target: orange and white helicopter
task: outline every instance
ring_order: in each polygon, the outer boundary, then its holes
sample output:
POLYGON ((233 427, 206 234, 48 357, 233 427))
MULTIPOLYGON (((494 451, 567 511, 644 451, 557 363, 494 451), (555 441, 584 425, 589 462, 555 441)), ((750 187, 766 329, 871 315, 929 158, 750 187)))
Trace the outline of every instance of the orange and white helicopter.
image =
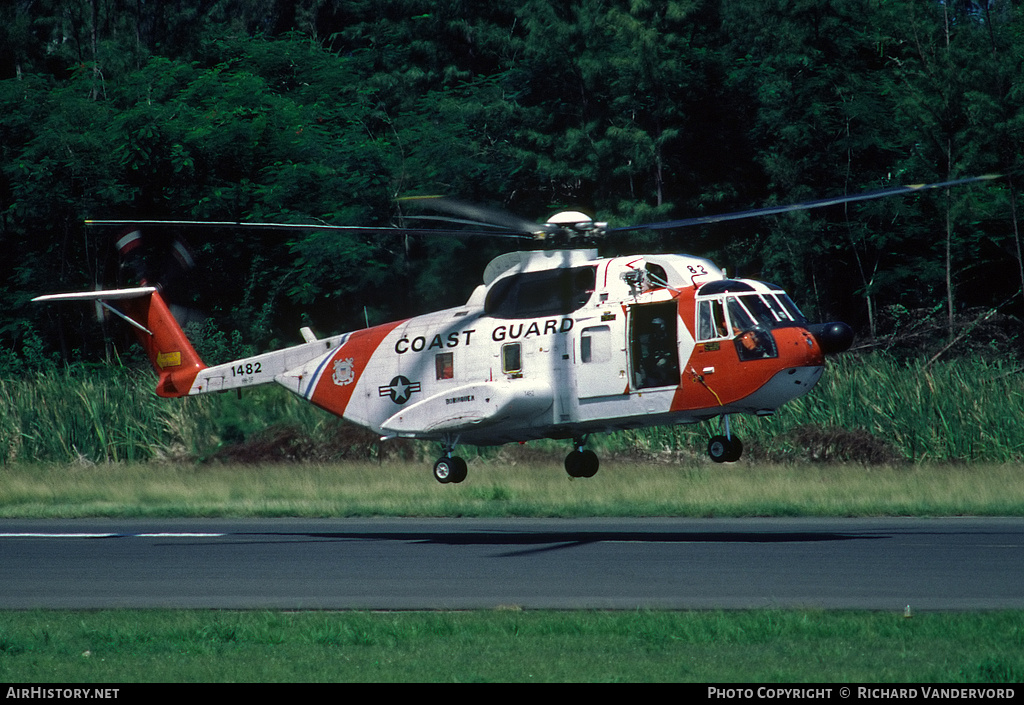
MULTIPOLYGON (((560 248, 504 253, 486 267, 482 282, 462 306, 320 339, 304 328, 300 345, 211 366, 200 359, 156 286, 39 296, 34 301, 95 301, 130 323, 158 375, 157 395, 181 397, 276 383, 315 405, 384 437, 440 441, 444 451, 432 470, 439 483, 459 483, 467 477, 467 462, 452 453, 457 444, 492 445, 543 438, 572 439, 564 466, 571 477, 591 477, 598 471, 599 457, 585 446, 589 434, 640 427, 693 423, 721 417, 720 431, 708 442, 708 455, 718 463, 738 460, 743 447, 728 425, 730 414, 772 415, 784 403, 808 393, 821 377, 826 356, 849 348, 854 333, 842 322, 811 324, 782 288, 760 281, 730 278, 708 259, 684 254, 655 254, 602 258, 594 248, 560 248)), ((499 226, 515 236, 571 244, 594 242, 617 231, 677 228, 953 186, 991 178, 987 176, 905 187, 736 213, 613 229, 578 212, 562 212, 541 225, 446 199, 418 199, 420 204, 444 213, 447 220, 499 226)), ((360 227, 158 221, 88 221, 92 224, 260 227, 370 231, 360 227)), ((140 231, 135 228, 118 242, 123 253, 139 245, 140 231)))

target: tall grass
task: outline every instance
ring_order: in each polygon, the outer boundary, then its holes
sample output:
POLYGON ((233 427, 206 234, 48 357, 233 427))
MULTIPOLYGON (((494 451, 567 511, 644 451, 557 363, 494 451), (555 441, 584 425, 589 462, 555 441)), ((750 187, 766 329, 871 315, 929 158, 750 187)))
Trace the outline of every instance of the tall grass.
POLYGON ((36 374, 17 379, 0 379, 0 463, 21 462, 97 463, 173 459, 203 459, 220 448, 243 440, 268 427, 285 424, 304 429, 310 434, 324 433, 326 426, 338 425, 334 418, 278 389, 257 389, 241 398, 231 394, 173 399, 156 397, 153 374, 123 368, 74 366, 57 371, 36 374))
MULTIPOLYGON (((733 429, 744 441, 747 457, 775 461, 796 460, 1014 462, 1024 457, 1024 376, 1017 368, 998 362, 960 360, 928 366, 916 362, 900 363, 879 355, 846 355, 832 362, 814 392, 784 407, 773 419, 733 418, 733 429)), ((339 421, 279 388, 255 388, 239 398, 232 393, 167 401, 155 396, 153 375, 124 368, 80 366, 0 380, 0 463, 25 462, 96 463, 209 458, 236 444, 250 442, 268 429, 290 429, 290 434, 278 435, 279 444, 290 443, 298 458, 315 446, 345 456, 347 431, 339 421)), ((621 432, 591 439, 591 445, 603 455, 640 455, 646 457, 700 455, 716 423, 621 432)), ((540 442, 530 445, 542 452, 565 453, 564 442, 540 442)), ((364 437, 364 455, 382 451, 364 437)), ((429 459, 436 450, 427 446, 413 452, 429 459)), ((289 457, 279 446, 274 452, 289 457)))
MULTIPOLYGON (((746 456, 775 461, 802 460, 949 462, 1015 462, 1024 458, 1024 369, 997 361, 961 360, 927 366, 920 361, 900 362, 881 355, 845 355, 829 361, 824 377, 811 393, 781 408, 773 418, 733 417, 732 428, 746 446, 746 456)), ((621 434, 639 448, 667 452, 698 448, 711 429, 707 427, 670 427, 621 434)))
POLYGON ((918 362, 901 363, 882 356, 838 357, 813 393, 783 409, 776 425, 783 434, 799 424, 862 430, 891 445, 902 458, 915 461, 971 461, 1006 462, 1020 460, 1024 455, 1024 373, 1020 368, 1000 362, 961 360, 928 366, 918 362))
POLYGON ((165 436, 154 431, 162 426, 159 408, 148 399, 153 393, 139 394, 140 379, 138 374, 104 368, 93 370, 77 367, 58 371, 34 374, 18 380, 0 380, 0 453, 6 462, 21 460, 66 461, 85 460, 95 462, 151 459, 165 436))

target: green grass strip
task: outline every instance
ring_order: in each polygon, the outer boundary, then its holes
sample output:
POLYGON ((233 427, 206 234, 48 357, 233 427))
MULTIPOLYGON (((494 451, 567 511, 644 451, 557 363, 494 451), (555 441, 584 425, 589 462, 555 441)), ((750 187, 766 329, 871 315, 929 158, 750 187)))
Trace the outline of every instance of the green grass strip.
POLYGON ((715 465, 704 460, 691 464, 607 462, 594 478, 571 480, 556 459, 517 462, 500 458, 473 460, 467 481, 457 485, 440 485, 432 478, 430 462, 361 462, 330 464, 281 464, 260 466, 171 464, 17 465, 0 467, 0 518, 153 517, 340 517, 393 516, 535 517, 632 516, 724 517, 745 516, 1024 516, 1024 468, 1009 464, 867 466, 850 464, 715 465))
POLYGON ((884 613, 795 611, 690 612, 538 612, 505 610, 489 612, 365 612, 48 611, 0 613, 0 681, 11 683, 282 682, 702 682, 1008 683, 1024 679, 1024 614, 1017 612, 896 614, 884 613))

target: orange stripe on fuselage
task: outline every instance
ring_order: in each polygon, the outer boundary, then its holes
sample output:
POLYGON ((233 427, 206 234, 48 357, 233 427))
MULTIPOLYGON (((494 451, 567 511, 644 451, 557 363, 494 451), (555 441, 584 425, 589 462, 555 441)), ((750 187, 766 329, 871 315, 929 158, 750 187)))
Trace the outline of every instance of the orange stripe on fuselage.
POLYGON ((370 362, 373 355, 385 337, 405 321, 397 321, 353 332, 328 360, 317 382, 310 399, 312 403, 338 416, 343 416, 358 383, 370 362), (352 377, 347 383, 336 383, 333 374, 335 362, 352 359, 352 377))

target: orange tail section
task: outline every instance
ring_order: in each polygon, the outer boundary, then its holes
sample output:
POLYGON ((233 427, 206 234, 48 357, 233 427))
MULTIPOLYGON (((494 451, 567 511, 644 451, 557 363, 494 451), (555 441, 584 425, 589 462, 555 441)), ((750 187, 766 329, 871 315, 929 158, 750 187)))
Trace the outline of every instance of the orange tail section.
POLYGON ((178 397, 188 395, 199 372, 206 367, 189 341, 158 291, 153 291, 149 296, 126 300, 123 305, 124 313, 144 327, 145 331, 136 327, 135 333, 159 377, 156 393, 162 397, 178 397))
POLYGON ((33 301, 98 301, 107 309, 131 324, 138 339, 159 377, 156 393, 162 397, 179 397, 188 395, 199 372, 206 367, 155 287, 139 287, 138 288, 50 295, 38 297, 33 301), (109 305, 110 300, 118 302, 119 309, 109 305))

